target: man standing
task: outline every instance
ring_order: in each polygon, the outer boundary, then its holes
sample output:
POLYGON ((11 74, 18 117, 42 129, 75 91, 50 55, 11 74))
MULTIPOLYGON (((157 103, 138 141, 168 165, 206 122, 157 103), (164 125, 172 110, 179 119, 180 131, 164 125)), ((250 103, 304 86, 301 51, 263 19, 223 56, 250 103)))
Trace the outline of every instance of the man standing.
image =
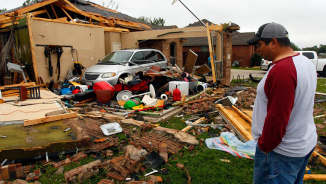
POLYGON ((254 166, 254 183, 303 183, 303 178, 308 160, 314 150, 317 140, 316 127, 314 123, 313 114, 314 99, 317 81, 316 69, 309 59, 297 53, 292 50, 287 30, 282 25, 275 23, 268 23, 261 26, 255 36, 246 42, 252 45, 257 45, 257 50, 264 59, 273 61, 272 65, 257 87, 257 94, 254 106, 252 121, 252 135, 257 143, 254 166))

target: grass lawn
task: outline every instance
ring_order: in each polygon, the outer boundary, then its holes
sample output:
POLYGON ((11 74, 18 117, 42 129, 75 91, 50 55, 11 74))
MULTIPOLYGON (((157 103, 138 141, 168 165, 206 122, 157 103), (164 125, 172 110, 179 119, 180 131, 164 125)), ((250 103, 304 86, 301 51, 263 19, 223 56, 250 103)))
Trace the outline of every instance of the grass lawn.
POLYGON ((236 67, 232 66, 231 69, 235 69, 248 70, 262 70, 258 67, 259 68, 250 68, 236 67))

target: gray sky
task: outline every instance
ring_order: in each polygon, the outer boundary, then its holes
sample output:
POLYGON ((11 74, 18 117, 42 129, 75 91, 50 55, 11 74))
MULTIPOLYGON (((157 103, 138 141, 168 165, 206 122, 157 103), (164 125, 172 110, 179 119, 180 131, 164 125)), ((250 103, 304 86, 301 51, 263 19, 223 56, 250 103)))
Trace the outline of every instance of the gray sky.
MULTIPOLYGON (((301 48, 307 47, 311 47, 315 45, 326 44, 326 0, 313 0, 311 1, 303 0, 234 0, 230 1, 208 0, 181 0, 199 19, 206 19, 216 24, 234 22, 240 26, 240 32, 256 32, 261 24, 272 22, 281 23, 289 31, 290 40, 301 48)), ((113 0, 119 4, 118 11, 133 17, 145 16, 155 18, 161 17, 166 21, 166 25, 176 25, 180 28, 184 27, 191 23, 198 21, 179 1, 172 5, 172 0, 113 0)), ((22 5, 25 0, 0 0, 1 8, 11 9, 22 5)), ((92 0, 92 2, 102 5, 102 1, 108 3, 110 0, 92 0)))

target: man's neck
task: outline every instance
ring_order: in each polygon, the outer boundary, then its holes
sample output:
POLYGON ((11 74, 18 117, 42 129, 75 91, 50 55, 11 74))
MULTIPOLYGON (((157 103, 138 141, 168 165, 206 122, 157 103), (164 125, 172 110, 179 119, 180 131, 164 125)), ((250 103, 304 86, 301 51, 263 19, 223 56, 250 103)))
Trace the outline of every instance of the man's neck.
POLYGON ((290 47, 280 47, 278 51, 277 51, 273 60, 273 62, 274 62, 287 57, 296 55, 297 53, 293 51, 294 50, 290 47))

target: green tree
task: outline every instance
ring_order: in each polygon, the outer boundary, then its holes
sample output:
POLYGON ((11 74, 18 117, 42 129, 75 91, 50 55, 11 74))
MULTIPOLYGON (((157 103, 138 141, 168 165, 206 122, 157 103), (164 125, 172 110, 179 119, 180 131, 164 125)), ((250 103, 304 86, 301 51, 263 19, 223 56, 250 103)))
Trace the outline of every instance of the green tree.
POLYGON ((157 18, 153 18, 153 19, 150 17, 140 16, 142 17, 138 17, 137 19, 145 22, 152 25, 161 27, 165 26, 165 20, 162 18, 161 17, 157 18))
POLYGON ((103 1, 102 0, 102 5, 107 8, 113 10, 117 10, 119 8, 119 4, 118 4, 112 0, 109 0, 108 4, 106 5, 107 4, 103 1))
POLYGON ((310 47, 302 48, 303 51, 314 51, 318 52, 319 48, 315 45, 314 47, 310 47))
POLYGON ((250 66, 252 67, 256 66, 260 66, 261 62, 262 58, 263 59, 261 55, 258 53, 253 53, 251 56, 250 61, 251 59, 251 63, 250 66))
POLYGON ((0 13, 7 11, 7 9, 5 8, 1 9, 0 8, 0 13))
POLYGON ((301 49, 296 45, 292 42, 291 41, 291 46, 294 51, 300 51, 301 49))
POLYGON ((32 3, 40 1, 38 0, 27 0, 21 5, 25 6, 32 3))
POLYGON ((326 53, 326 45, 320 44, 319 48, 317 53, 319 54, 322 53, 326 53))

